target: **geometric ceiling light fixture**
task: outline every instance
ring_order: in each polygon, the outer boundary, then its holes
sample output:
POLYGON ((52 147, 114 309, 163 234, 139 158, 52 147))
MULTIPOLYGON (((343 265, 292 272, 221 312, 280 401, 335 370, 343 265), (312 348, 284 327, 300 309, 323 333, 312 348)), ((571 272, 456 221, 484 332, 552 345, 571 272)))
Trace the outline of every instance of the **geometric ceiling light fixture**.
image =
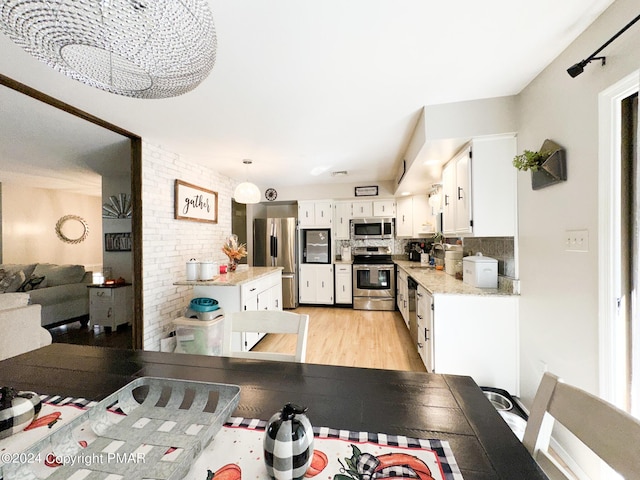
POLYGON ((206 78, 215 64, 217 39, 208 0, 1 0, 0 5, 0 30, 26 51, 58 71, 85 84, 116 94, 139 98, 164 98, 177 96, 190 91, 206 78))
MULTIPOLYGON (((247 180, 247 181, 240 183, 235 189, 233 195, 234 200, 238 203, 247 204, 255 204, 260 202, 261 198, 261 194, 259 189, 256 185, 252 183, 247 180)), ((252 164, 251 160, 246 159, 242 161, 246 166, 248 172, 248 166, 252 164)))

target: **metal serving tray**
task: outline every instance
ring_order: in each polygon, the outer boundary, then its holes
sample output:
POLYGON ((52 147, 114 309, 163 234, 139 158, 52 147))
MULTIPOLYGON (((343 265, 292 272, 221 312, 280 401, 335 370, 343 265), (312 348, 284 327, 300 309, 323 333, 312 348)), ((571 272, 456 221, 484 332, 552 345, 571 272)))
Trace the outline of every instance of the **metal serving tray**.
MULTIPOLYGON (((23 458, 42 458, 52 453, 57 457, 76 459, 75 464, 66 464, 51 470, 48 480, 76 478, 103 479, 114 473, 118 478, 136 480, 143 478, 169 480, 182 480, 199 454, 209 443, 234 411, 239 401, 240 386, 149 377, 141 377, 112 394, 58 430, 41 440, 22 453, 23 458), (83 448, 74 437, 74 431, 84 426, 91 428, 98 438, 83 448), (167 461, 165 455, 170 448, 183 449, 174 461, 167 461), (117 423, 113 421, 114 415, 109 410, 116 406, 125 413, 117 423)), ((9 463, 0 468, 0 476, 7 480, 35 480, 39 478, 38 471, 42 472, 42 462, 26 462, 17 464, 9 463)))

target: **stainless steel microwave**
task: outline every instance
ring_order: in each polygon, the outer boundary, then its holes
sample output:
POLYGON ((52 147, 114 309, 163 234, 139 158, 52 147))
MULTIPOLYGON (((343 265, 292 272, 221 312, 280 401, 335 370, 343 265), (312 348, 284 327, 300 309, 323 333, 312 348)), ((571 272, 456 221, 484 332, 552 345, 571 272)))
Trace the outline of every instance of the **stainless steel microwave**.
POLYGON ((360 218, 358 219, 351 219, 351 239, 356 240, 387 239, 394 239, 394 218, 360 218))

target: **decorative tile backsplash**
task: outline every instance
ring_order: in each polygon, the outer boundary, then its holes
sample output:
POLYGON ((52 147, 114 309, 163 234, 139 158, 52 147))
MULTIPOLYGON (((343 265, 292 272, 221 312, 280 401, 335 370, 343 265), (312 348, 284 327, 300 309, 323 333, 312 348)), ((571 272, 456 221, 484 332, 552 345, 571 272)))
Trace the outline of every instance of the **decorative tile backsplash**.
POLYGON ((474 255, 481 252, 484 256, 492 257, 498 260, 498 274, 515 279, 515 262, 514 241, 514 237, 463 237, 463 256, 474 255))

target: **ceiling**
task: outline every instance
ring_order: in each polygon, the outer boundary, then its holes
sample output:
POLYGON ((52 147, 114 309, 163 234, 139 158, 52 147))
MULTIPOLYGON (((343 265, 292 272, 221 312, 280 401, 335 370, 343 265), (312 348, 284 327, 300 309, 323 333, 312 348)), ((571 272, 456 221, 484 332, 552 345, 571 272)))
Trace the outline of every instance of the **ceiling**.
MULTIPOLYGON (((433 0, 330 0, 314 1, 284 0, 210 0, 218 37, 217 61, 210 75, 195 90, 174 99, 140 100, 110 94, 87 86, 61 75, 30 56, 0 33, 0 72, 6 75, 141 136, 145 140, 239 180, 247 178, 264 187, 338 182, 370 184, 394 179, 423 106, 517 94, 611 4, 614 0, 459 0, 453 3, 433 0), (348 170, 347 176, 333 177, 331 171, 348 170), (246 158, 254 160, 249 170, 241 162, 246 158)), ((66 125, 70 115, 56 120, 17 100, 8 101, 2 91, 0 117, 0 181, 7 181, 5 175, 44 174, 52 166, 50 176, 62 181, 69 170, 85 187, 95 189, 102 157, 116 149, 122 154, 123 138, 93 126, 66 125)))

